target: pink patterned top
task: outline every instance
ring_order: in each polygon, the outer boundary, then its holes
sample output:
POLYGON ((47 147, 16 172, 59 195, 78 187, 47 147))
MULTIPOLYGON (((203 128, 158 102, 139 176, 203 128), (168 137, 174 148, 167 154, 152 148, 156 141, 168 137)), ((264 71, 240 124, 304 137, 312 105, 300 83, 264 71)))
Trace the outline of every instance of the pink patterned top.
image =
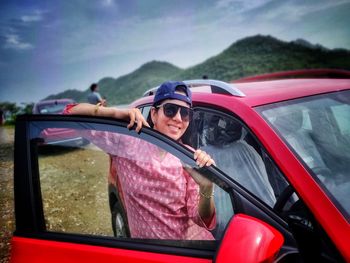
MULTIPOLYGON (((179 159, 171 154, 152 144, 138 138, 109 132, 95 131, 89 131, 88 134, 83 134, 86 138, 109 154, 111 155, 113 166, 116 170, 122 190, 123 197, 126 210, 131 237, 137 238, 158 239, 197 240, 214 240, 213 235, 208 231, 214 228, 216 224, 216 217, 215 212, 208 226, 205 224, 198 213, 199 193, 199 187, 188 173, 183 167, 179 159)), ((69 114, 69 106, 64 114, 69 114)))

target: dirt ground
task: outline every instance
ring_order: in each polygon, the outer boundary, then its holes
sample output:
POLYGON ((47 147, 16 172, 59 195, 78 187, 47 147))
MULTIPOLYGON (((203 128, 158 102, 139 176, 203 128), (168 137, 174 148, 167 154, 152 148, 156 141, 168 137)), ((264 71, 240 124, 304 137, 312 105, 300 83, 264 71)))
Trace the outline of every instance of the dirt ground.
POLYGON ((9 261, 10 245, 10 241, 14 227, 14 216, 13 193, 13 137, 14 133, 13 128, 6 127, 0 126, 0 263, 4 263, 9 261))
POLYGON ((113 236, 108 203, 108 193, 107 180, 109 165, 109 157, 103 152, 91 145, 87 146, 88 147, 73 149, 74 150, 50 148, 41 153, 39 157, 39 163, 41 187, 44 209, 47 230, 51 231, 88 234, 113 236))
MULTIPOLYGON (((109 160, 106 154, 90 145, 81 149, 74 149, 74 150, 50 148, 40 152, 39 161, 41 186, 46 226, 49 231, 103 235, 112 236, 112 232, 109 208, 108 203, 107 180, 109 165, 109 160)), ((13 128, 0 126, 0 224, 1 228, 0 235, 0 263, 9 262, 10 246, 10 240, 15 227, 13 196, 13 147, 14 133, 13 128)))

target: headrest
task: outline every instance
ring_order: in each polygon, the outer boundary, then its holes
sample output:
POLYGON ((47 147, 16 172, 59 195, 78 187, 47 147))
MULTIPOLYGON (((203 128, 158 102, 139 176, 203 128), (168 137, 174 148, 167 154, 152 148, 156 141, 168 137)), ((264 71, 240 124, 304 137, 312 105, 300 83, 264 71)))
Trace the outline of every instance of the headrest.
POLYGON ((273 123, 276 127, 279 130, 286 135, 297 131, 302 127, 303 121, 303 114, 302 110, 294 110, 294 111, 286 113, 287 114, 282 114, 276 117, 275 121, 273 123))
POLYGON ((242 127, 240 123, 236 121, 227 119, 228 118, 222 118, 216 115, 214 115, 210 120, 208 124, 207 137, 206 135, 207 142, 213 145, 222 145, 222 146, 233 142, 239 140, 241 137, 242 131, 242 127))

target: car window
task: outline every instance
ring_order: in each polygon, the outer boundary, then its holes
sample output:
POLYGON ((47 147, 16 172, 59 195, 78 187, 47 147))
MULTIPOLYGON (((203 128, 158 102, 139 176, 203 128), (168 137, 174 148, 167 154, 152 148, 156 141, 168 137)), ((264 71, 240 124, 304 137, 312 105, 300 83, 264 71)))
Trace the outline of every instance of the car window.
POLYGON ((331 107, 331 109, 332 111, 338 126, 341 134, 348 137, 349 140, 350 138, 350 117, 349 119, 350 113, 350 106, 348 105, 338 105, 331 107))
POLYGON ((349 199, 350 187, 349 173, 350 169, 350 156, 349 152, 350 146, 350 105, 350 91, 340 91, 338 92, 322 94, 274 104, 262 107, 260 109, 262 116, 268 121, 287 143, 291 150, 295 152, 304 165, 310 172, 321 186, 331 198, 337 200, 335 203, 349 221, 350 207, 349 199), (302 125, 306 118, 309 124, 307 129, 302 125))
POLYGON ((146 106, 140 108, 140 109, 144 118, 147 119, 148 116, 151 108, 151 105, 146 106))
POLYGON ((215 161, 217 166, 228 175, 272 208, 276 204, 276 199, 286 187, 287 183, 277 168, 249 131, 240 121, 229 115, 213 110, 201 108, 196 108, 190 134, 186 138, 193 147, 198 147, 208 152, 215 161))
POLYGON ((74 101, 69 101, 61 102, 53 101, 51 102, 39 102, 37 106, 36 105, 39 114, 58 114, 62 113, 64 109, 67 104, 74 103, 74 101))
MULTIPOLYGON (((198 213, 198 204, 202 194, 190 173, 195 167, 195 162, 191 158, 184 159, 174 155, 167 144, 161 144, 148 138, 141 138, 133 131, 121 130, 114 125, 100 125, 89 123, 60 122, 59 124, 47 122, 33 122, 31 126, 31 140, 36 142, 35 146, 38 153, 38 165, 45 227, 47 231, 63 233, 113 237, 118 239, 135 240, 160 244, 170 241, 173 246, 186 246, 204 248, 220 239, 227 224, 234 213, 230 195, 220 184, 214 184, 214 194, 215 212, 212 218, 203 219, 198 213)), ((201 170, 195 170, 203 178, 208 178, 207 174, 202 174, 201 170)))

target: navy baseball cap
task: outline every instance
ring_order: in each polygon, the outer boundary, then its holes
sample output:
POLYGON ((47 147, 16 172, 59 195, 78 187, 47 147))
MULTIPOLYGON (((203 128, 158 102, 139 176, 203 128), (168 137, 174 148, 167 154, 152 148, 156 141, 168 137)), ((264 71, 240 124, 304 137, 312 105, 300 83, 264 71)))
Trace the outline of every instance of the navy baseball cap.
POLYGON ((183 82, 179 81, 166 81, 158 88, 154 97, 153 104, 154 105, 158 104, 159 102, 164 100, 167 99, 177 99, 185 102, 192 106, 192 93, 188 86, 183 82), (177 91, 183 91, 186 95, 178 93, 177 91))

